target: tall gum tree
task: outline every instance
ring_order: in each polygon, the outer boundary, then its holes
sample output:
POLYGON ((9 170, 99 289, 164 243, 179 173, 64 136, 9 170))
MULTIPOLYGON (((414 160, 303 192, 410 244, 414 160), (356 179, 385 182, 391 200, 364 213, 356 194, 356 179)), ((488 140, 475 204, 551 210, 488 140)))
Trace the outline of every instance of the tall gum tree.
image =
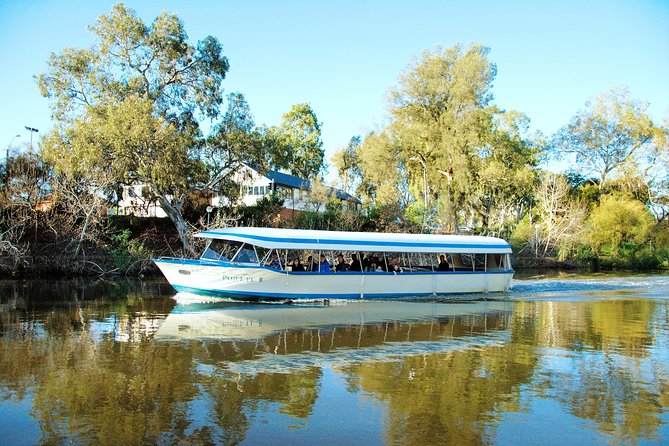
POLYGON ((318 120, 315 112, 308 103, 294 104, 289 111, 282 115, 281 125, 272 129, 274 139, 279 141, 278 150, 274 150, 273 161, 274 167, 288 169, 292 175, 307 179, 316 179, 324 169, 324 151, 321 136, 321 124, 318 120))
POLYGON ((200 129, 200 120, 216 118, 223 103, 222 83, 230 66, 217 39, 209 36, 194 45, 190 43, 182 22, 174 15, 162 13, 148 26, 123 4, 116 4, 109 15, 102 15, 90 29, 96 39, 89 49, 67 48, 58 54, 52 53, 49 59, 47 72, 38 76, 37 80, 41 93, 50 100, 55 125, 43 142, 44 154, 60 172, 88 176, 92 186, 112 178, 121 184, 137 182, 146 184, 174 223, 186 251, 192 253, 189 229, 180 212, 188 196, 194 190, 207 188, 221 181, 235 166, 222 164, 212 165, 202 162, 200 156, 204 143, 200 129))
POLYGON ((337 171, 339 184, 337 186, 344 191, 350 193, 356 193, 357 187, 359 186, 362 174, 358 152, 361 142, 360 136, 353 136, 350 140, 347 146, 334 153, 330 161, 337 171))
POLYGON ((553 149, 557 157, 573 156, 576 162, 585 172, 599 177, 599 188, 604 187, 613 174, 629 163, 641 162, 650 168, 658 160, 653 157, 666 153, 667 129, 654 124, 647 112, 648 103, 632 99, 627 88, 618 86, 586 103, 586 108, 575 115, 568 124, 557 132, 552 141, 553 149))
MULTIPOLYGON (((516 113, 502 112, 492 105, 492 83, 496 74, 496 67, 488 58, 489 49, 481 45, 473 45, 467 48, 456 45, 445 49, 438 47, 432 51, 427 51, 400 76, 398 85, 391 89, 389 100, 390 123, 382 131, 367 137, 363 143, 360 158, 367 184, 371 187, 388 187, 390 177, 397 184, 407 183, 412 194, 418 201, 422 201, 428 215, 434 215, 434 221, 425 223, 438 225, 456 232, 465 215, 480 217, 482 225, 487 226, 493 211, 503 216, 520 196, 519 189, 525 187, 524 175, 536 162, 536 156, 520 133, 525 118, 516 113), (397 162, 379 163, 381 153, 397 155, 397 162), (493 172, 498 176, 490 180, 483 181, 482 176, 493 172), (502 205, 503 211, 495 210, 502 205)), ((376 191, 376 198, 383 197, 383 192, 376 191)))

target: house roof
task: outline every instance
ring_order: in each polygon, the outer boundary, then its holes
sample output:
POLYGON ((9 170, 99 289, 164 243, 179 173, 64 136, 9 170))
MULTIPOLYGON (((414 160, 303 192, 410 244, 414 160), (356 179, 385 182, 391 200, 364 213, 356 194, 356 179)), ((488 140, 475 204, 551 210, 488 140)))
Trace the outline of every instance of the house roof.
MULTIPOLYGON (((274 182, 276 184, 293 188, 311 191, 311 181, 274 170, 270 170, 262 174, 259 170, 249 167, 274 182)), ((339 189, 330 186, 330 194, 334 194, 341 200, 349 201, 361 204, 361 200, 339 189)))

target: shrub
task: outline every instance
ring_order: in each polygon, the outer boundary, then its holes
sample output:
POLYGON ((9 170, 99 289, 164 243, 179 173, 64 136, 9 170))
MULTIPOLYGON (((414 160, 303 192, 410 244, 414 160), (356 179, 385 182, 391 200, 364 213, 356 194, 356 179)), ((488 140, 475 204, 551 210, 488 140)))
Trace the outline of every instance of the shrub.
POLYGON ((146 249, 142 243, 135 240, 130 240, 131 232, 128 228, 121 231, 110 236, 111 243, 107 250, 107 252, 110 257, 113 268, 126 272, 129 272, 136 264, 148 259, 151 257, 151 253, 146 249))
POLYGON ((535 236, 535 229, 527 217, 520 222, 512 232, 509 241, 514 252, 519 254, 531 244, 535 236))
POLYGON ((612 256, 617 256, 626 242, 638 245, 644 243, 648 240, 654 219, 644 204, 625 195, 616 194, 602 197, 600 205, 593 210, 589 219, 591 226, 589 237, 592 241, 593 249, 600 252, 609 246, 612 256))

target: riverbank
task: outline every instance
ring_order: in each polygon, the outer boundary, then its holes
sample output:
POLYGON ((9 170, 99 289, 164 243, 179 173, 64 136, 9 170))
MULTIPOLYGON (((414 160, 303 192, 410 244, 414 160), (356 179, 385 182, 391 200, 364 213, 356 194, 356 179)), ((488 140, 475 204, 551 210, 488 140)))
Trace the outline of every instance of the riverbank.
MULTIPOLYGON (((161 256, 179 257, 183 255, 178 235, 172 223, 166 218, 141 218, 129 216, 116 216, 109 219, 105 232, 93 234, 76 248, 79 241, 59 239, 53 232, 44 232, 37 235, 27 232, 24 238, 25 242, 13 250, 0 250, 0 277, 75 276, 123 275, 130 276, 157 275, 161 273, 151 260, 161 256)), ((649 262, 633 257, 591 257, 577 261, 559 261, 555 258, 530 255, 512 255, 512 266, 518 271, 550 270, 561 271, 600 271, 633 270, 640 271, 669 269, 669 264, 658 268, 657 262, 649 262)))
MULTIPOLYGON (((100 250, 94 255, 88 255, 77 258, 67 255, 30 255, 22 257, 20 262, 16 263, 14 259, 6 257, 0 259, 0 278, 60 277, 95 276, 130 276, 134 277, 157 276, 161 273, 152 260, 163 255, 177 255, 171 247, 167 252, 163 249, 161 254, 156 254, 148 249, 144 248, 143 256, 129 250, 120 252, 116 250, 107 252, 100 250)), ((512 256, 512 265, 519 274, 541 274, 548 271, 563 272, 633 271, 642 272, 649 269, 635 268, 628 265, 613 265, 605 260, 586 264, 578 264, 574 262, 562 262, 554 259, 516 256, 512 256)), ((658 271, 669 271, 665 268, 658 271)))

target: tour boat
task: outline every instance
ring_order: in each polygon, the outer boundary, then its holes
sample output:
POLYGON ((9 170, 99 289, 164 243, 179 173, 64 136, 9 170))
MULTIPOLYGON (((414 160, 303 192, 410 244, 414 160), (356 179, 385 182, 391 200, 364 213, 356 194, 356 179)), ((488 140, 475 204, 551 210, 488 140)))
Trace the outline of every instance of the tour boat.
POLYGON ((466 293, 503 292, 510 288, 513 272, 510 260, 511 249, 505 240, 492 237, 455 235, 373 233, 245 227, 233 227, 209 230, 195 235, 208 241, 200 259, 162 257, 154 261, 172 286, 178 291, 246 300, 307 299, 355 299, 432 296, 466 293), (341 265, 338 269, 335 264, 336 258, 341 265))

